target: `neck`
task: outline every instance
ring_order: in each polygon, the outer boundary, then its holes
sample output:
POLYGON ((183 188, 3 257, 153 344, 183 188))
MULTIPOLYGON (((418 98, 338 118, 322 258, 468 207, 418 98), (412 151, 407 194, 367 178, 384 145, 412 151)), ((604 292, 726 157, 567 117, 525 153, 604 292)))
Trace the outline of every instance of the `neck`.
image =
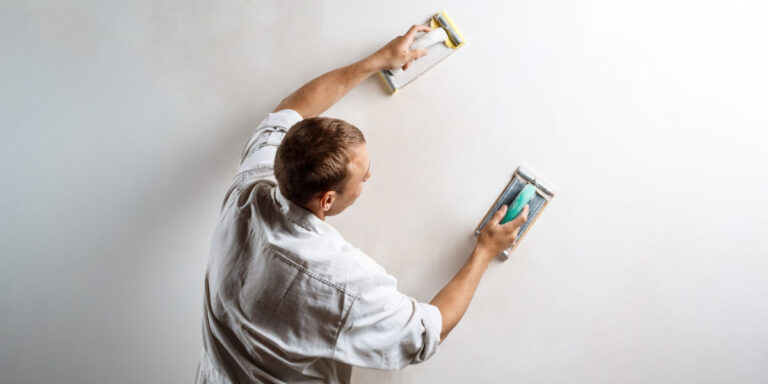
POLYGON ((305 205, 301 205, 302 207, 306 209, 312 213, 317 217, 322 220, 325 221, 325 213, 321 208, 317 207, 313 209, 313 207, 305 205))

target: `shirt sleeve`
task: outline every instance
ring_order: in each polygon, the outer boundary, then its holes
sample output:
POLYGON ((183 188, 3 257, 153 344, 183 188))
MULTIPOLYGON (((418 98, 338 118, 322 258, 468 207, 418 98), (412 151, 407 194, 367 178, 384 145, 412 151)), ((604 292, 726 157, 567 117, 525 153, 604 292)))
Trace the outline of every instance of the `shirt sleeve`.
POLYGON ((265 119, 261 122, 247 143, 243 151, 239 168, 238 173, 254 170, 261 170, 258 176, 259 178, 274 179, 274 161, 277 148, 280 144, 288 130, 295 124, 303 119, 299 113, 293 110, 286 109, 273 113, 269 113, 265 119))
POLYGON ((420 302, 398 291, 396 279, 382 270, 371 279, 364 290, 359 293, 351 307, 339 333, 334 350, 334 359, 356 366, 389 370, 400 369, 410 364, 415 364, 425 361, 435 353, 440 340, 442 325, 441 313, 436 306, 420 302))

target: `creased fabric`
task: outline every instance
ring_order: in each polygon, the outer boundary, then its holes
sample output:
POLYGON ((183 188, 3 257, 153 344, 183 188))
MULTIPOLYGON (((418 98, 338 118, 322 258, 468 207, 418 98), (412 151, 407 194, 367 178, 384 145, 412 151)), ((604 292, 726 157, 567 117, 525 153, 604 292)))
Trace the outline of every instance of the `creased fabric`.
POLYGON ((437 307, 416 300, 397 291, 397 280, 363 252, 345 241, 333 227, 304 208, 294 204, 283 197, 274 179, 273 166, 276 149, 291 126, 301 120, 301 116, 291 109, 269 114, 257 128, 244 149, 239 171, 226 194, 213 238, 205 283, 203 323, 203 346, 196 376, 197 383, 349 383, 352 365, 383 369, 396 369, 428 359, 436 352, 442 326, 441 316, 437 307))

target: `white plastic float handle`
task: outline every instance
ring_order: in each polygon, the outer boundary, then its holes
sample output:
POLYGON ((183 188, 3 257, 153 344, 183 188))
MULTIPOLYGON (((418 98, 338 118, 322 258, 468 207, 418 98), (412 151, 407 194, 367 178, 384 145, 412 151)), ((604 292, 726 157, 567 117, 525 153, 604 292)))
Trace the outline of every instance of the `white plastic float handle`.
MULTIPOLYGON (((419 50, 426 49, 431 46, 440 43, 444 43, 448 38, 446 31, 442 28, 438 27, 426 33, 414 41, 410 48, 412 50, 419 50)), ((397 68, 389 71, 391 76, 396 76, 403 72, 402 68, 397 68)))

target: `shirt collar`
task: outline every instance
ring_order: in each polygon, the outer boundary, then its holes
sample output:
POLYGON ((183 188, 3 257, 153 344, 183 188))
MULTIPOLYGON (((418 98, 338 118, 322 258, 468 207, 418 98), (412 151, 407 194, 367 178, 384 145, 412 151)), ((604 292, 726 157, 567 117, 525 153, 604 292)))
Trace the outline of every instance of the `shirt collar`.
POLYGON ((338 232, 329 224, 325 221, 320 219, 313 213, 307 209, 292 202, 283 196, 278 187, 275 187, 272 192, 274 200, 277 202, 278 208, 289 220, 307 230, 321 234, 338 234, 338 232))

